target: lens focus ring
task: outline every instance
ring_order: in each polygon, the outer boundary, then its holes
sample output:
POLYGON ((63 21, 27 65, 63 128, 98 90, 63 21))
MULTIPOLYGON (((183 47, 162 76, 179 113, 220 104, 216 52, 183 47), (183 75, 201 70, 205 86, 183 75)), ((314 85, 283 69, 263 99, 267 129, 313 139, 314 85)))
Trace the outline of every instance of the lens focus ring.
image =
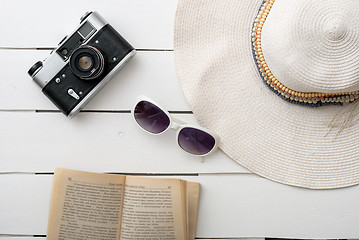
POLYGON ((70 61, 70 67, 73 73, 80 78, 85 80, 89 80, 94 79, 98 77, 102 74, 104 67, 104 58, 101 52, 97 49, 91 46, 85 45, 75 50, 71 56, 70 61))

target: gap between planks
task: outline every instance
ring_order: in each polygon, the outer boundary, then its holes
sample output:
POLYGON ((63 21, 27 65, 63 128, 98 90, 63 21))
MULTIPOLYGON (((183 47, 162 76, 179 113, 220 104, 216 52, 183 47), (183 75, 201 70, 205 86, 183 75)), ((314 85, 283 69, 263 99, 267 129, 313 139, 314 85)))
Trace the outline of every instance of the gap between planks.
MULTIPOLYGON (((28 235, 10 234, 0 234, 0 239, 3 238, 11 239, 15 240, 19 240, 42 239, 46 239, 46 235, 28 235)), ((203 240, 266 240, 266 238, 217 238, 213 237, 215 238, 196 238, 194 239, 203 240)))
MULTIPOLYGON (((133 172, 103 172, 101 173, 108 174, 118 174, 122 175, 141 176, 174 176, 179 177, 184 176, 182 177, 195 176, 212 176, 217 175, 215 176, 228 175, 232 175, 230 176, 239 175, 241 176, 246 175, 253 175, 255 174, 250 172, 242 173, 228 173, 224 172, 214 173, 153 173, 145 173, 137 172, 139 173, 133 172)), ((14 172, 8 171, 6 172, 0 172, 0 175, 52 175, 55 173, 53 172, 14 172)))
MULTIPOLYGON (((0 50, 43 50, 50 51, 55 49, 58 47, 0 47, 0 50)), ((136 51, 141 52, 172 52, 175 50, 171 49, 136 49, 136 51)))
MULTIPOLYGON (((21 112, 40 113, 61 113, 60 110, 44 110, 26 109, 0 109, 0 112, 21 112)), ((131 110, 81 110, 80 113, 127 113, 125 114, 131 113, 131 110)), ((193 114, 193 112, 191 111, 185 111, 169 110, 168 112, 171 114, 193 114)))

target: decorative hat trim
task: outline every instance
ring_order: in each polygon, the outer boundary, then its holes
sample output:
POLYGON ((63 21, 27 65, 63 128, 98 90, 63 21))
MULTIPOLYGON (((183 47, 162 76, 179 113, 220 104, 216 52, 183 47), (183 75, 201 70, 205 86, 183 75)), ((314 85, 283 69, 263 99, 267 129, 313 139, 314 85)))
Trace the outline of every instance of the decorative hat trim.
POLYGON ((263 26, 268 15, 272 7, 275 0, 264 0, 260 8, 259 9, 258 14, 254 22, 252 30, 252 50, 254 59, 260 75, 265 84, 274 92, 283 99, 292 103, 296 103, 302 105, 316 107, 324 105, 335 105, 342 104, 346 102, 352 102, 359 98, 359 91, 352 92, 334 93, 304 92, 300 92, 290 89, 283 84, 277 79, 275 77, 270 70, 264 58, 262 50, 261 41, 261 35, 263 26))

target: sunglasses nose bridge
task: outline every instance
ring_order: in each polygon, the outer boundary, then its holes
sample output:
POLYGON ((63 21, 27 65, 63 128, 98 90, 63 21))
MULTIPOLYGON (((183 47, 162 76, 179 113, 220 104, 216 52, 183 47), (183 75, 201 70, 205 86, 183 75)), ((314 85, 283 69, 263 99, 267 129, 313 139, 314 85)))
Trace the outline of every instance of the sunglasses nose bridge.
POLYGON ((173 129, 177 131, 181 126, 181 125, 174 121, 172 121, 171 124, 171 129, 173 129))

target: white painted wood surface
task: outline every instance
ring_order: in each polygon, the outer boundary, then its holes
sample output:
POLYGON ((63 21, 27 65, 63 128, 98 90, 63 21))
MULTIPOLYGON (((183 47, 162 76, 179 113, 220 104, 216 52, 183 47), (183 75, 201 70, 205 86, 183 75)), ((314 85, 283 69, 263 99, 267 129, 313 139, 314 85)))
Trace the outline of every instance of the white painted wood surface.
MULTIPOLYGON (((170 131, 158 136, 151 135, 140 129, 134 121, 130 113, 81 113, 73 119, 68 119, 60 113, 44 113, 7 111, 0 113, 0 131, 4 137, 0 138, 0 154, 1 172, 53 172, 56 167, 74 168, 89 171, 111 172, 160 173, 204 173, 249 172, 219 151, 212 156, 206 157, 202 163, 199 158, 191 156, 180 149, 177 145, 175 131, 170 131)), ((196 123, 192 114, 181 115, 176 114, 177 118, 187 122, 196 123)))
POLYGON ((173 35, 174 19, 177 1, 173 0, 108 0, 104 1, 92 0, 78 0, 74 1, 68 0, 59 1, 37 0, 32 1, 18 0, 1 0, 0 29, 0 47, 29 48, 34 48, 55 47, 64 36, 71 33, 79 23, 80 18, 86 11, 97 11, 103 15, 110 24, 114 27, 137 49, 173 49, 173 35))
POLYGON ((32 173, 52 173, 57 166, 96 172, 145 173, 167 174, 201 183, 201 190, 197 237, 202 239, 258 237, 315 238, 359 238, 359 186, 343 189, 318 191, 296 188, 269 181, 247 171, 219 151, 203 162, 182 152, 176 145, 174 132, 169 132, 161 136, 151 136, 140 130, 135 124, 129 112, 136 97, 142 93, 154 98, 170 111, 175 111, 178 118, 192 123, 196 122, 182 93, 176 75, 173 54, 173 29, 177 0, 117 0, 97 1, 93 0, 59 1, 36 0, 32 1, 18 0, 2 0, 0 6, 0 68, 1 72, 0 83, 0 239, 29 240, 43 239, 46 232, 48 209, 52 176, 32 173), (73 119, 68 119, 58 112, 27 75, 27 71, 36 61, 44 59, 64 36, 74 30, 82 14, 90 10, 99 11, 139 52, 124 69, 86 106, 85 111, 73 119))
MULTIPOLYGON (((139 51, 136 55, 94 98, 86 107, 85 110, 130 110, 133 106, 136 97, 141 94, 152 96, 165 107, 169 110, 184 111, 190 111, 190 107, 188 106, 176 77, 173 51, 139 51)), ((0 64, 4 77, 0 84, 0 109, 13 110, 53 110, 57 109, 42 93, 40 89, 27 74, 27 70, 36 62, 45 58, 49 55, 50 51, 37 50, 0 50, 0 64)))

